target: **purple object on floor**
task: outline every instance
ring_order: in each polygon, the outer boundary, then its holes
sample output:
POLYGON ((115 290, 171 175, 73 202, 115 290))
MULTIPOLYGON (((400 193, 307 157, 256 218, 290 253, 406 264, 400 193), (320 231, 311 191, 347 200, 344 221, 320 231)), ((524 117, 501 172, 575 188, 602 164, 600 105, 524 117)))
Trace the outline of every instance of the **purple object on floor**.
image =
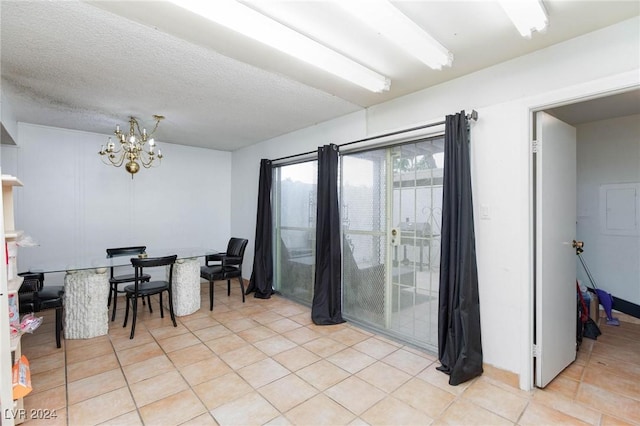
POLYGON ((603 307, 605 311, 607 319, 607 325, 619 326, 619 320, 613 317, 612 314, 613 299, 611 294, 599 289, 595 289, 598 296, 599 302, 603 307))

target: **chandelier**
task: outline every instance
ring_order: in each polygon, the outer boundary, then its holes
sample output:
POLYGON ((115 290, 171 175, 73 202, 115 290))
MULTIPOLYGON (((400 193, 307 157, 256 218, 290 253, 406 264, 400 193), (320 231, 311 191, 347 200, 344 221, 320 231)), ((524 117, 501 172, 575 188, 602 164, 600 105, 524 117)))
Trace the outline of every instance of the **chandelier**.
POLYGON ((138 121, 134 117, 130 117, 128 134, 121 131, 118 124, 114 133, 119 143, 117 148, 110 136, 106 146, 102 146, 99 154, 105 164, 119 167, 125 164, 125 169, 131 174, 132 180, 135 173, 139 171, 141 165, 145 168, 150 168, 157 158, 157 166, 163 157, 161 150, 156 150, 156 145, 153 136, 160 122, 165 117, 160 115, 152 115, 156 121, 153 129, 149 134, 144 127, 141 132, 138 121), (144 147, 148 144, 148 148, 144 147))

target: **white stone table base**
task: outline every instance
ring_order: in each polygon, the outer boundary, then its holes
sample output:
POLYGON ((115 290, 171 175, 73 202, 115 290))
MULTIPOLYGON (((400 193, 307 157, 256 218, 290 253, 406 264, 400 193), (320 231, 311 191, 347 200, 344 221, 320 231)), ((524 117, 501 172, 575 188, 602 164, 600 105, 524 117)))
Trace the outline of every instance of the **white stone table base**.
MULTIPOLYGON (((178 259, 174 266, 173 275, 173 298, 174 312, 176 316, 183 316, 191 314, 200 309, 200 263, 198 259, 178 259)), ((168 275, 169 267, 167 267, 167 280, 169 279, 168 275)))
POLYGON ((109 278, 105 271, 101 269, 99 274, 94 270, 69 271, 65 276, 64 285, 65 289, 64 302, 64 331, 65 339, 86 339, 108 334, 108 310, 109 278))
MULTIPOLYGON (((64 331, 65 339, 86 339, 108 334, 109 316, 108 308, 109 278, 103 267, 99 273, 94 270, 69 271, 65 276, 64 284, 65 288, 64 303, 64 331)), ((174 315, 179 316, 189 315, 200 309, 200 263, 198 259, 180 259, 174 264, 173 279, 173 293, 174 315)))

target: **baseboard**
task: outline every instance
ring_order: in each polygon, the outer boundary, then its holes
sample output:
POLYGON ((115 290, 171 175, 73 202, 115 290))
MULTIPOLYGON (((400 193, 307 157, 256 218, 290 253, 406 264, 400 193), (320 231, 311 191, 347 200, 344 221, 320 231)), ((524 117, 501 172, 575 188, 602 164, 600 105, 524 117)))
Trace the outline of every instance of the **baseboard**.
POLYGON ((613 296, 613 308, 615 310, 640 319, 640 305, 613 296))

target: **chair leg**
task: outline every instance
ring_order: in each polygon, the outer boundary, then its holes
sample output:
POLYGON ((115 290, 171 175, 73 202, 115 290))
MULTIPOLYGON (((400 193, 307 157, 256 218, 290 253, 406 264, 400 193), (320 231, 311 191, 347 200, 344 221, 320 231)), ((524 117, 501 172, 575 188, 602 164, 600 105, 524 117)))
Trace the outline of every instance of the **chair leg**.
MULTIPOLYGON (((173 323, 174 327, 177 327, 177 323, 175 317, 173 305, 173 301, 172 292, 169 288, 168 293, 169 302, 170 316, 173 323)), ((162 297, 162 293, 160 293, 160 297, 162 297)))
POLYGON ((238 279, 240 283, 242 295, 242 300, 244 304, 245 302, 245 292, 243 280, 241 276, 239 276, 238 279))
POLYGON ((62 313, 63 309, 62 307, 58 307, 57 309, 56 307, 55 320, 56 324, 55 325, 56 331, 55 329, 56 335, 56 342, 57 348, 61 348, 61 341, 62 319, 62 313))
POLYGON ((228 286, 227 287, 228 293, 227 291, 228 295, 229 296, 230 296, 231 286, 231 282, 229 278, 227 281, 228 286))
POLYGON ((133 297, 132 300, 133 305, 132 310, 132 324, 131 328, 130 339, 133 339, 135 331, 135 328, 137 316, 137 301, 138 297, 133 297))
POLYGON ((209 283, 209 289, 210 307, 210 311, 214 310, 213 309, 214 293, 214 287, 213 280, 210 280, 209 283))
POLYGON ((110 292, 110 298, 113 297, 113 307, 111 319, 112 323, 115 319, 117 306, 117 286, 116 288, 111 291, 113 292, 110 292))
POLYGON ((111 306, 112 297, 113 291, 113 286, 114 285, 110 284, 110 288, 108 298, 108 307, 111 306))
POLYGON ((161 318, 164 318, 163 307, 163 303, 162 292, 160 292, 159 295, 159 300, 160 308, 161 318))
POLYGON ((128 321, 129 311, 129 307, 130 299, 129 294, 126 294, 125 299, 126 306, 125 315, 123 326, 123 328, 126 327, 128 321))

